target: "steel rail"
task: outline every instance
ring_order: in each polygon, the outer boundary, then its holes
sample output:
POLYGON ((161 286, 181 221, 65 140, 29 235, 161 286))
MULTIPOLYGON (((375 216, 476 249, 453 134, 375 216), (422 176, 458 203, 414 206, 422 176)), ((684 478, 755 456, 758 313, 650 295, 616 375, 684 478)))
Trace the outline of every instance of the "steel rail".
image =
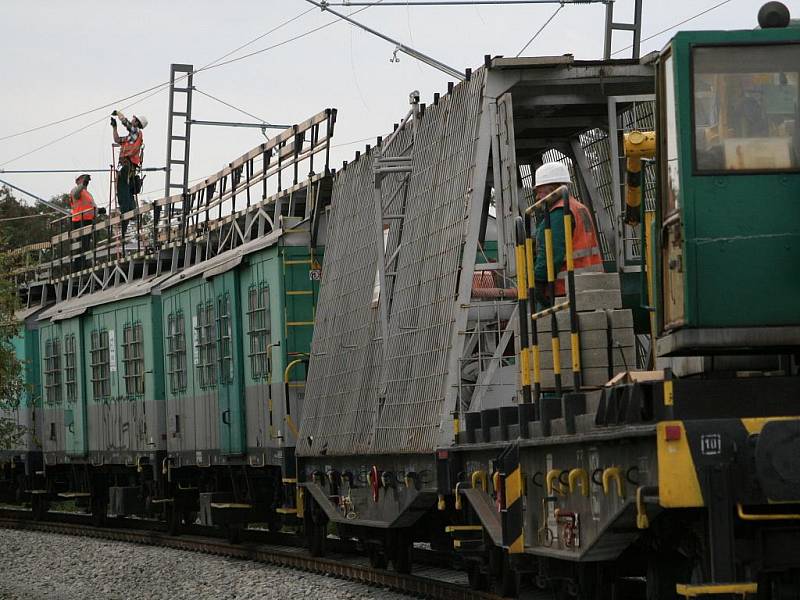
MULTIPOLYGON (((373 568, 343 559, 312 557, 306 552, 297 548, 278 547, 260 542, 246 541, 236 544, 217 538, 192 534, 172 536, 162 531, 154 530, 155 522, 146 521, 126 523, 127 528, 98 527, 81 523, 50 520, 57 516, 51 513, 46 520, 36 521, 27 517, 24 510, 0 510, 0 528, 42 532, 140 544, 208 554, 275 565, 352 581, 366 585, 387 588, 399 592, 441 600, 499 600, 499 596, 484 592, 473 591, 468 588, 445 581, 373 568)), ((61 515, 74 519, 83 515, 61 515)))

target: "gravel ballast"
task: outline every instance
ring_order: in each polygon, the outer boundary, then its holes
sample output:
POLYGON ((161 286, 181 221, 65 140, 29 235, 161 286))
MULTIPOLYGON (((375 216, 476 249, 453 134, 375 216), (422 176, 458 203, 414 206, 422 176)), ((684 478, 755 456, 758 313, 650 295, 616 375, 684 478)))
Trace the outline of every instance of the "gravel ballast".
POLYGON ((410 597, 395 592, 281 567, 166 548, 26 531, 0 529, 0 546, 3 558, 0 562, 0 600, 47 600, 136 599, 203 600, 220 598, 241 600, 252 599, 357 600, 375 598, 386 600, 404 600, 410 597))

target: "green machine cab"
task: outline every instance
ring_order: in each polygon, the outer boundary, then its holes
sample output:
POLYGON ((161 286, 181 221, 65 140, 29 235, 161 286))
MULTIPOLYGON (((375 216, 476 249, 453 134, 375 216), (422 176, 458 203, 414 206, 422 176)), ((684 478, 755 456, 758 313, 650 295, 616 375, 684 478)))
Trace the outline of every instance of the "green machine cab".
POLYGON ((659 138, 657 152, 659 201, 656 211, 656 229, 652 232, 655 252, 656 298, 660 337, 656 351, 661 356, 761 351, 800 347, 800 189, 800 27, 780 27, 745 31, 699 31, 678 33, 661 54, 658 67, 659 138))

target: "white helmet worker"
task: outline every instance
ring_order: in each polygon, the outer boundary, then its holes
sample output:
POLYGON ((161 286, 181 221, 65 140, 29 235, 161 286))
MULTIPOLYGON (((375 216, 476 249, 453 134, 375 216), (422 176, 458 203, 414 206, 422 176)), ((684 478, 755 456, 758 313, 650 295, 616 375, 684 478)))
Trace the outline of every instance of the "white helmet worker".
POLYGON ((540 166, 535 172, 535 187, 552 184, 571 184, 571 179, 568 167, 563 162, 548 162, 540 166))
POLYGON ((147 118, 143 116, 140 116, 134 115, 134 118, 138 120, 141 126, 141 128, 145 128, 147 126, 148 122, 147 118))

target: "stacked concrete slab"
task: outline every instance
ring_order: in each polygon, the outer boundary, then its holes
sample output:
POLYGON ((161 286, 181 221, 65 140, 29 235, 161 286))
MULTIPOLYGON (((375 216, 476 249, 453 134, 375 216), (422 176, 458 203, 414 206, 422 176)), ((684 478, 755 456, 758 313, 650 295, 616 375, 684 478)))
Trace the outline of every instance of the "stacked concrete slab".
MULTIPOLYGON (((588 273, 575 276, 575 287, 580 337, 580 349, 583 385, 591 387, 604 385, 614 374, 636 368, 635 338, 633 328, 633 318, 631 310, 622 308, 620 281, 618 273, 588 273)), ((542 387, 546 389, 555 387, 551 346, 551 317, 546 317, 537 321, 537 327, 542 365, 542 387)), ((573 386, 569 311, 561 311, 556 317, 559 333, 562 386, 573 386)))

